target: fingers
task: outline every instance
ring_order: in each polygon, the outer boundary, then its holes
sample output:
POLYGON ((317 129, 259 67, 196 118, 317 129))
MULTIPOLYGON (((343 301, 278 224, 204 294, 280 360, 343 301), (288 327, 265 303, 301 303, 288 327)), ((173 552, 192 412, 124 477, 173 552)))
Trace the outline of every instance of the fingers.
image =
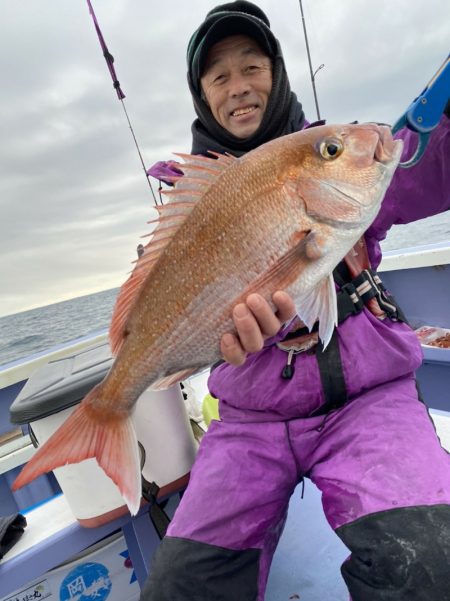
POLYGON ((280 326, 290 321, 295 317, 296 313, 296 309, 295 304, 293 300, 286 292, 282 291, 278 291, 273 294, 272 300, 277 308, 277 316, 280 323, 280 326))
MULTIPOLYGON (((233 309, 233 319, 237 332, 237 336, 228 333, 223 336, 221 342, 221 351, 225 360, 230 363, 236 365, 240 365, 244 363, 246 356, 248 352, 255 352, 259 350, 263 347, 264 340, 261 328, 255 316, 246 303, 240 303, 233 309)), ((255 305, 258 305, 257 300, 255 305)))
POLYGON ((221 340, 220 349, 223 357, 225 361, 233 365, 242 365, 245 361, 247 354, 240 343, 238 338, 234 335, 230 333, 225 333, 221 340))
POLYGON ((295 305, 290 296, 284 292, 280 291, 273 294, 273 301, 276 308, 275 312, 267 301, 261 296, 257 294, 250 294, 245 303, 237 304, 233 311, 233 319, 238 336, 228 333, 223 336, 221 342, 221 352, 226 361, 235 365, 240 365, 244 363, 247 353, 262 350, 264 339, 277 334, 283 324, 293 318, 295 314, 295 305))

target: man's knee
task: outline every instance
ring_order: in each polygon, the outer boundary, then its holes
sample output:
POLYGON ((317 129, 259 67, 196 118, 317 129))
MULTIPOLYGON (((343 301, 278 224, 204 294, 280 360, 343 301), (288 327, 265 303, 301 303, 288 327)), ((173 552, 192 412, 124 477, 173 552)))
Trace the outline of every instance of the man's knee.
POLYGON ((249 549, 240 551, 227 549, 217 546, 175 537, 165 537, 155 554, 149 577, 141 593, 140 601, 183 601, 235 601, 240 600, 255 601, 257 597, 258 583, 258 568, 260 553, 259 549, 249 549))
POLYGON ((352 556, 343 564, 342 573, 354 601, 450 601, 450 505, 435 505, 396 509, 369 515, 355 522, 338 528, 337 533, 352 552, 352 556))

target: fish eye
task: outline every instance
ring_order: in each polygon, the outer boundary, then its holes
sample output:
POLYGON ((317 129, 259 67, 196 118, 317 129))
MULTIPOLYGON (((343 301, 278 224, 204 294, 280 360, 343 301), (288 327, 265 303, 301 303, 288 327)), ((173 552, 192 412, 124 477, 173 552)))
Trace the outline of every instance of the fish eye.
POLYGON ((333 139, 329 139, 321 142, 319 148, 320 153, 322 157, 326 160, 332 160, 338 157, 343 151, 344 147, 342 142, 338 140, 333 139))

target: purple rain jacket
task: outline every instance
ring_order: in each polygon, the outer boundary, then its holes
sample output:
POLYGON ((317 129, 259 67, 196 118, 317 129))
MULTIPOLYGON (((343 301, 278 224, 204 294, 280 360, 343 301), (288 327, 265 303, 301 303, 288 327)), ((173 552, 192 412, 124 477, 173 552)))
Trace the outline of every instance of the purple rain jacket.
MULTIPOLYGON (((281 333, 268 341, 260 352, 250 354, 243 366, 235 366, 225 363, 217 367, 209 377, 208 386, 212 394, 219 399, 221 418, 228 421, 275 421, 308 416, 325 403, 317 360, 315 354, 306 352, 296 356, 294 376, 289 381, 280 377, 287 360, 287 353, 275 345, 284 337, 281 333)), ((416 335, 407 324, 387 319, 380 321, 365 308, 360 314, 350 317, 338 326, 337 333, 347 393, 350 399, 376 386, 414 372, 422 363, 422 351, 416 335)), ((443 115, 438 126, 432 133, 425 153, 418 164, 408 169, 398 168, 387 191, 378 215, 364 235, 372 268, 376 270, 381 260, 380 244, 392 225, 409 223, 450 209, 450 119, 443 115)), ((402 160, 411 157, 416 147, 417 139, 415 134, 404 128, 396 137, 404 140, 402 160)), ((160 161, 148 173, 159 179, 174 172, 171 165, 160 161)))

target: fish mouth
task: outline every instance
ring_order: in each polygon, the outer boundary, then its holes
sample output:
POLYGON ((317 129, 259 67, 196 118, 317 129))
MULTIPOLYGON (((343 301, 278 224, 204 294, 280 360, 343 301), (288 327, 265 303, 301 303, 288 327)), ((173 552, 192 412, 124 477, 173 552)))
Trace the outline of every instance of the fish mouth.
POLYGON ((389 165, 393 163, 397 164, 399 162, 402 149, 402 142, 398 140, 394 140, 389 126, 381 125, 383 126, 377 126, 378 139, 374 151, 374 160, 385 165, 389 165))

